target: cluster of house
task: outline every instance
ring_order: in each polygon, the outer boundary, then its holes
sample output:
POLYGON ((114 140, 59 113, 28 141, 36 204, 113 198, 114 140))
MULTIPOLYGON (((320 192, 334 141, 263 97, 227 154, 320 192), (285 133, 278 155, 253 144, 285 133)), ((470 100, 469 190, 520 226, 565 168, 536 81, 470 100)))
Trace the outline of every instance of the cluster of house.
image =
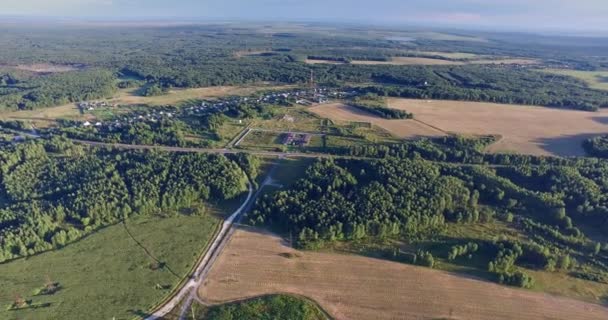
MULTIPOLYGON (((87 121, 80 124, 84 127, 96 127, 104 130, 115 131, 123 126, 137 122, 157 122, 161 120, 176 117, 194 115, 203 115, 227 112, 231 109, 245 103, 256 104, 297 104, 306 105, 314 103, 324 103, 328 102, 330 98, 340 99, 356 95, 357 91, 346 91, 330 88, 315 88, 306 90, 295 90, 279 92, 272 92, 260 95, 259 97, 233 97, 210 101, 201 101, 200 103, 179 109, 171 106, 166 106, 154 109, 150 109, 146 112, 135 112, 128 115, 120 116, 112 121, 106 122, 97 121, 93 122, 87 121)), ((78 105, 81 110, 92 110, 90 108, 114 106, 103 102, 81 102, 78 105)))
POLYGON ((86 102, 81 102, 77 103, 77 106, 81 113, 83 113, 86 111, 92 111, 96 109, 96 108, 111 107, 116 107, 116 104, 111 104, 104 101, 88 101, 86 102))
POLYGON ((164 110, 160 109, 151 109, 147 112, 134 112, 128 115, 121 116, 116 118, 112 121, 104 122, 98 121, 93 123, 93 122, 86 121, 81 125, 84 127, 95 127, 106 130, 110 131, 114 131, 121 128, 126 125, 135 123, 136 122, 150 122, 154 123, 160 121, 164 119, 168 119, 172 118, 177 114, 171 106, 165 106, 164 110), (166 109, 169 109, 173 111, 167 111, 166 109))
POLYGON ((332 99, 341 99, 350 97, 354 96, 358 94, 358 92, 353 90, 349 91, 340 90, 331 88, 315 88, 315 89, 304 91, 300 91, 296 92, 295 99, 296 97, 295 103, 298 104, 308 106, 315 104, 323 104, 327 103, 332 99))
POLYGON ((285 133, 282 141, 284 145, 291 146, 305 146, 309 144, 312 137, 310 134, 302 133, 285 133))

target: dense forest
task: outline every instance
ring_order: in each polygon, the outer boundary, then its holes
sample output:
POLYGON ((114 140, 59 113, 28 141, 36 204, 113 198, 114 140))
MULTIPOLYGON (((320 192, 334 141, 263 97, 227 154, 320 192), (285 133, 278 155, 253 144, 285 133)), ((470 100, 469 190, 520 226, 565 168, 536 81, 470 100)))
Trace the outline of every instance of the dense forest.
POLYGON ((169 214, 181 212, 185 209, 191 214, 205 214, 205 202, 215 202, 234 198, 246 189, 246 177, 237 164, 220 155, 177 154, 146 152, 129 152, 87 148, 59 138, 49 140, 31 141, 16 145, 9 145, 0 151, 0 165, 1 175, 0 196, 3 200, 0 210, 0 262, 27 256, 44 251, 62 247, 102 227, 119 222, 133 215, 154 214, 169 214))
POLYGON ((22 75, 10 72, 0 76, 0 110, 5 109, 33 109, 43 107, 55 106, 74 102, 110 97, 116 89, 114 73, 106 70, 92 70, 86 70, 37 76, 33 75, 22 75))
MULTIPOLYGON (((412 243, 450 239, 430 248, 421 247, 417 251, 405 252, 396 247, 391 259, 433 267, 438 258, 466 265, 475 261, 474 267, 482 269, 498 282, 523 287, 531 287, 534 281, 525 269, 569 272, 571 276, 605 283, 608 279, 608 244, 605 237, 596 236, 608 231, 608 199, 605 195, 608 190, 608 163, 596 159, 570 163, 566 166, 541 158, 521 164, 524 159, 513 159, 512 165, 477 166, 460 164, 457 159, 444 158, 439 161, 424 160, 419 153, 403 153, 377 160, 319 160, 308 168, 305 177, 288 190, 280 191, 260 199, 250 219, 253 224, 264 224, 294 235, 297 246, 311 249, 329 246, 336 242, 364 241, 368 239, 398 239, 412 243), (491 239, 458 238, 446 233, 452 225, 491 224, 499 220, 520 236, 507 238, 497 234, 491 239)), ((470 152, 484 143, 461 142, 462 148, 454 147, 457 142, 445 140, 444 144, 453 143, 448 149, 470 152)))

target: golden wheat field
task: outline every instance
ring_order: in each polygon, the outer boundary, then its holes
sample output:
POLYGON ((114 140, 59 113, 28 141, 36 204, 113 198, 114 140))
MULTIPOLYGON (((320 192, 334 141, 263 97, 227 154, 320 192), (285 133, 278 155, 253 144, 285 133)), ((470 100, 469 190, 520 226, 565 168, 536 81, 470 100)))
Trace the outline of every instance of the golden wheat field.
POLYGON ((491 152, 512 152, 536 155, 576 156, 585 155, 582 146, 583 141, 591 137, 608 133, 608 111, 590 112, 542 107, 472 102, 406 99, 388 99, 388 105, 392 108, 406 110, 414 114, 415 120, 386 120, 341 104, 331 104, 312 107, 311 111, 321 116, 340 121, 367 121, 379 126, 401 138, 414 138, 422 136, 439 136, 449 133, 468 135, 499 135, 503 138, 487 150, 491 152))
POLYGON ((528 319, 599 320, 608 318, 608 308, 593 304, 545 294, 511 288, 435 270, 359 256, 320 252, 298 251, 288 246, 282 238, 258 229, 239 228, 211 270, 208 279, 199 290, 199 296, 208 303, 215 304, 272 293, 288 293, 306 296, 316 301, 337 320, 398 319, 458 319, 477 320, 528 319))

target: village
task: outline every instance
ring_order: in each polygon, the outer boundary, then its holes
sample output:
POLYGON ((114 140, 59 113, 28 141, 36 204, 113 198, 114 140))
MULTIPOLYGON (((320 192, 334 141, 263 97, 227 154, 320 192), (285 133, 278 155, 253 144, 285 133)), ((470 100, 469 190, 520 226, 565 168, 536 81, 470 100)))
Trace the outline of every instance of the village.
MULTIPOLYGON (((226 112, 233 108, 243 104, 268 104, 284 106, 291 106, 296 105, 309 106, 328 103, 332 99, 343 99, 357 95, 359 91, 353 90, 346 91, 335 88, 314 88, 312 89, 299 89, 288 91, 265 93, 255 97, 232 97, 216 100, 203 100, 194 105, 179 107, 167 105, 149 109, 145 111, 135 111, 126 115, 119 116, 109 121, 98 121, 68 122, 64 123, 64 127, 82 127, 86 128, 93 127, 100 130, 115 131, 125 126, 138 122, 149 122, 154 123, 166 119, 170 119, 176 117, 184 117, 196 115, 201 116, 226 112)), ((101 108, 115 108, 119 106, 105 102, 92 101, 94 102, 82 102, 76 103, 82 114, 101 108)))

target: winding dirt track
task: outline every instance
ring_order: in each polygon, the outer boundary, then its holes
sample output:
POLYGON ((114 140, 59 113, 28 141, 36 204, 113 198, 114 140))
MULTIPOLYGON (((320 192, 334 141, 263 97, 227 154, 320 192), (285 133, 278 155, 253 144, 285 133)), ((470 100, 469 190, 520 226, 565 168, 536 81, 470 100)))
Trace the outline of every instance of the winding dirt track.
POLYGON ((436 319, 501 320, 551 319, 576 320, 608 320, 608 308, 575 300, 510 288, 486 282, 466 278, 435 270, 358 256, 316 252, 299 252, 285 245, 281 238, 259 230, 238 228, 227 247, 212 268, 207 279, 199 289, 199 297, 207 303, 215 304, 272 293, 291 293, 305 296, 314 300, 338 320, 377 319, 436 319))

